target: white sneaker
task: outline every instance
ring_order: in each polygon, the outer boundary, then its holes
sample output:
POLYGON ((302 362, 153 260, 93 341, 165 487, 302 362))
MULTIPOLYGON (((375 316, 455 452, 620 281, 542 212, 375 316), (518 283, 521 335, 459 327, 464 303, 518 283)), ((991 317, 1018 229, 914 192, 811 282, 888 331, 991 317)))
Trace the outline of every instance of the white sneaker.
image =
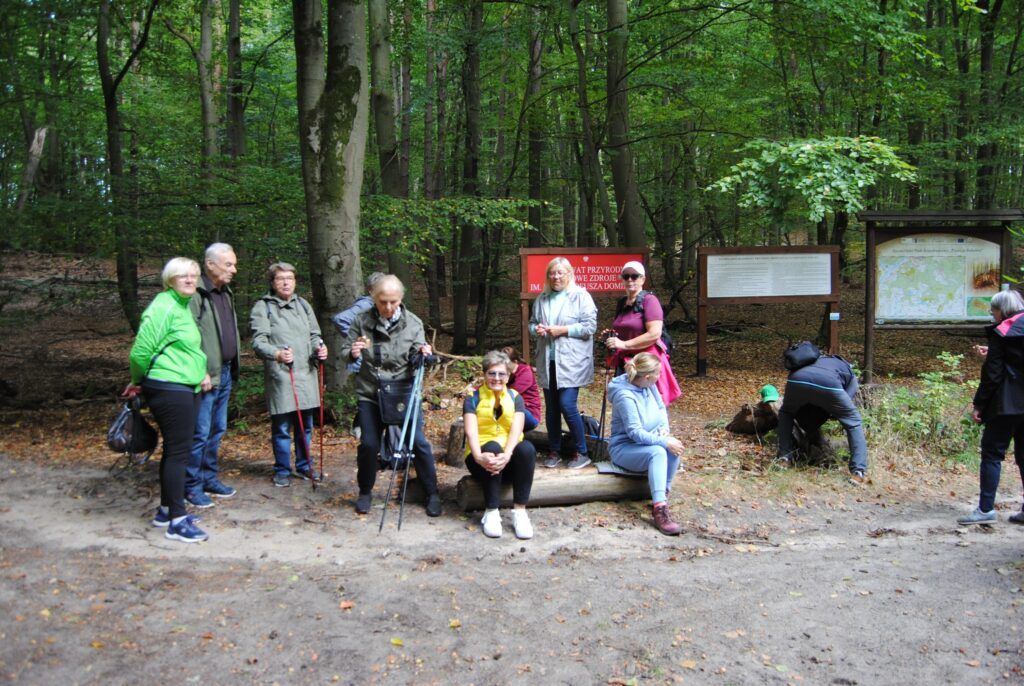
POLYGON ((533 527, 526 509, 512 509, 513 524, 516 536, 520 539, 531 539, 534 534, 533 527))
POLYGON ((502 533, 502 526, 500 514, 498 509, 486 510, 481 520, 483 532, 486 536, 493 538, 501 537, 502 533))

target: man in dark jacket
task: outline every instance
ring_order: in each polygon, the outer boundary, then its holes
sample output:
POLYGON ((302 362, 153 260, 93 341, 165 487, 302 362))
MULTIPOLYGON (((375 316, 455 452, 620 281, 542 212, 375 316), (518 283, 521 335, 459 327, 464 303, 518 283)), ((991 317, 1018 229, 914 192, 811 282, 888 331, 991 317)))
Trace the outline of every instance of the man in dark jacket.
POLYGON ((861 416, 853 401, 858 387, 858 381, 849 363, 840 357, 823 355, 812 363, 790 372, 779 413, 778 435, 778 459, 785 464, 792 464, 794 453, 793 425, 795 420, 807 436, 809 445, 821 444, 820 428, 828 419, 834 418, 842 424, 847 434, 850 456, 850 482, 856 485, 863 485, 868 464, 866 442, 863 431, 861 416))
POLYGON ((227 428, 228 405, 233 381, 238 379, 240 342, 233 298, 229 285, 237 270, 235 253, 230 245, 223 243, 213 243, 207 249, 205 255, 205 273, 190 303, 190 309, 202 336, 202 348, 207 357, 207 369, 213 386, 202 393, 196 420, 191 457, 187 469, 186 498, 193 507, 206 508, 214 505, 210 497, 227 498, 235 494, 237 490, 222 483, 219 478, 218 455, 220 442, 227 428))

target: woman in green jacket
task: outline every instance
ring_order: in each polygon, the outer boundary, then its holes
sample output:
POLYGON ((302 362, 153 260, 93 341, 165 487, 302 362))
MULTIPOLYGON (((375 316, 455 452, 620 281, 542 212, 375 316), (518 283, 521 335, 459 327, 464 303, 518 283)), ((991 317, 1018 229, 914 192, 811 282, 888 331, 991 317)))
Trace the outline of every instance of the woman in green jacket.
POLYGON ((315 316, 307 301, 296 295, 296 268, 289 263, 277 262, 269 267, 270 291, 254 304, 250 318, 254 351, 264 362, 265 391, 272 424, 272 444, 275 460, 273 483, 278 487, 290 486, 291 466, 292 432, 295 436, 295 473, 303 479, 322 478, 314 470, 308 452, 312 436, 313 410, 319 407, 318 362, 327 358, 328 352, 315 316), (303 430, 299 431, 299 410, 303 430))
POLYGON ((189 543, 207 540, 208 535, 195 525, 198 521, 185 512, 186 468, 190 454, 200 390, 209 390, 212 381, 206 371, 206 356, 201 349, 201 336, 188 307, 197 286, 200 271, 197 263, 189 258, 177 257, 170 260, 163 269, 162 280, 167 289, 159 294, 142 314, 139 329, 130 354, 131 381, 123 395, 131 398, 141 392, 157 421, 163 440, 163 450, 160 466, 161 503, 152 522, 153 526, 166 528, 166 538, 189 543))

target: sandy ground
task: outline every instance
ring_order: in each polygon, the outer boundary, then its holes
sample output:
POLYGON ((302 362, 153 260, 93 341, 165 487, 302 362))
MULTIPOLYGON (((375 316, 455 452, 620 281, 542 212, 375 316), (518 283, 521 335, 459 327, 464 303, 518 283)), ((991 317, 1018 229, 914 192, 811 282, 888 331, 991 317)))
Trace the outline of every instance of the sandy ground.
MULTIPOLYGON (((953 520, 968 509, 967 496, 942 501, 891 497, 875 484, 859 490, 844 484, 840 473, 795 472, 815 484, 797 497, 761 484, 736 482, 709 499, 699 484, 710 476, 685 472, 675 484, 672 505, 687 532, 674 539, 653 530, 646 503, 600 503, 533 510, 536 538, 518 542, 509 529, 497 541, 482 537, 475 516, 463 515, 448 499, 444 516, 428 520, 420 506, 410 506, 400 532, 392 515, 378 536, 379 506, 367 517, 353 514, 351 474, 340 474, 315 492, 305 486, 274 490, 265 474, 229 464, 226 480, 240 488, 237 496, 201 513, 211 541, 193 546, 172 542, 147 523, 158 501, 155 463, 114 478, 96 467, 61 467, 0 457, 0 683, 129 684, 158 681, 182 684, 643 684, 978 684, 1023 682, 1024 529, 1004 521, 1018 501, 1016 478, 1004 486, 999 526, 962 529, 953 520)), ((973 492, 973 475, 963 476, 962 493, 973 492)))

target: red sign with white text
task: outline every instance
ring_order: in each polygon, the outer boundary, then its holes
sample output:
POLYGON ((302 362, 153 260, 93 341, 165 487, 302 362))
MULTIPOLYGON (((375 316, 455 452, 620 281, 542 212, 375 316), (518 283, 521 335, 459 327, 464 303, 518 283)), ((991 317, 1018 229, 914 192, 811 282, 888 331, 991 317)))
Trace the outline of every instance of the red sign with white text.
POLYGON ((621 279, 622 267, 627 261, 637 261, 643 264, 646 255, 642 252, 593 252, 595 253, 575 254, 567 253, 523 254, 526 264, 523 288, 524 296, 530 297, 542 294, 546 281, 546 273, 548 262, 557 257, 565 257, 573 267, 576 284, 593 293, 612 292, 621 294, 623 287, 621 279))

